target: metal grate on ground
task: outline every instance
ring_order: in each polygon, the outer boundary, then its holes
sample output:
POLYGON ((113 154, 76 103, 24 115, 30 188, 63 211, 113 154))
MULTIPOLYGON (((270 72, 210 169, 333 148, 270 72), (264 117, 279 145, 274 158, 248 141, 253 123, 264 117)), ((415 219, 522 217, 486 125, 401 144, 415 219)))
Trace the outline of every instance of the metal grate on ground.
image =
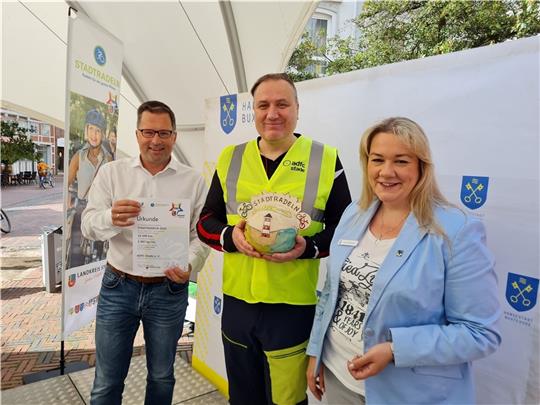
MULTIPOLYGON (((89 404, 90 392, 94 376, 93 368, 8 390, 2 392, 2 404, 7 405, 33 404, 54 405, 82 405, 89 404)), ((227 404, 227 400, 206 380, 202 376, 192 369, 188 362, 181 358, 177 358, 175 365, 175 373, 176 381, 172 404, 206 405, 210 404, 223 405, 227 404)), ((123 405, 136 405, 144 403, 146 372, 146 356, 138 356, 132 360, 126 381, 123 399, 123 405)))

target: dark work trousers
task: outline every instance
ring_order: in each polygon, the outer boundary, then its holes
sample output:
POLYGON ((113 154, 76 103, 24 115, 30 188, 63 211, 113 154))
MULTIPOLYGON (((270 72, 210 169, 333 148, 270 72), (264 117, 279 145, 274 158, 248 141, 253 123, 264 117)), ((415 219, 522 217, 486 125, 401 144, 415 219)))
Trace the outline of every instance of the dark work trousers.
POLYGON ((308 359, 305 353, 315 313, 315 305, 300 305, 257 303, 251 304, 224 294, 222 320, 222 334, 231 405, 284 405, 307 404, 306 388, 307 390, 306 373, 308 359))

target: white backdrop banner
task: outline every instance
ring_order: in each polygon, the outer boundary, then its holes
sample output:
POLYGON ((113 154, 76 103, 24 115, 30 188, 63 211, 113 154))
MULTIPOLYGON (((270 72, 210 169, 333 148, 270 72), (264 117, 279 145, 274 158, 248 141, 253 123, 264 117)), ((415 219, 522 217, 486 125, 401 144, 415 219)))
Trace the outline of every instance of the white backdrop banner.
MULTIPOLYGON (((222 292, 222 267, 223 255, 219 252, 212 250, 205 264, 204 271, 200 272, 197 279, 198 287, 197 293, 196 324, 193 352, 193 367, 204 375, 215 384, 222 393, 227 394, 226 370, 224 362, 220 328, 223 297, 222 292)), ((247 93, 236 95, 230 95, 206 100, 205 136, 204 140, 206 153, 203 174, 209 187, 217 160, 222 149, 227 145, 243 143, 256 137, 251 95, 247 93)))
MULTIPOLYGON (((502 345, 495 354, 475 363, 478 402, 486 404, 539 403, 539 314, 537 302, 540 266, 539 253, 539 110, 539 38, 535 37, 466 51, 400 63, 304 82, 298 84, 300 110, 297 131, 320 141, 337 147, 346 173, 353 198, 358 198, 362 183, 358 152, 361 133, 377 120, 392 116, 406 116, 418 122, 425 130, 430 140, 440 186, 451 201, 485 223, 490 248, 496 257, 500 302, 504 312, 499 324, 503 337, 502 345)), ((214 251, 199 278, 196 339, 194 349, 194 365, 208 375, 226 379, 220 331, 221 278, 221 255, 214 251)), ((208 100, 205 139, 206 160, 205 175, 209 181, 213 173, 217 156, 225 145, 240 143, 256 137, 250 95, 236 95, 236 108, 232 110, 224 98, 208 100)))
POLYGON ((69 19, 68 36, 65 152, 65 167, 69 167, 67 179, 64 183, 64 203, 63 250, 64 254, 62 330, 63 338, 95 319, 97 297, 104 268, 108 242, 89 241, 82 236, 80 228, 81 215, 86 205, 86 197, 91 184, 97 172, 102 165, 114 159, 117 141, 118 103, 122 65, 122 43, 98 26, 81 15, 69 19))

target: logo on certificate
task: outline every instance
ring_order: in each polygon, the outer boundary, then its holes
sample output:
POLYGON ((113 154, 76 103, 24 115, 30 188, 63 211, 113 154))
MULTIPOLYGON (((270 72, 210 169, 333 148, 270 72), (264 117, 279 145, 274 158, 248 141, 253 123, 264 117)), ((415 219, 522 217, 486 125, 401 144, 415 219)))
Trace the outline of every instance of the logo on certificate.
POLYGON ((183 204, 179 203, 172 203, 170 208, 169 211, 171 214, 173 216, 181 218, 185 217, 185 215, 184 211, 181 206, 183 204))
POLYGON ((222 130, 227 134, 231 133, 234 128, 236 124, 237 112, 237 95, 233 93, 233 95, 220 96, 220 122, 222 130))
POLYGON ((460 197, 463 204, 467 207, 472 210, 479 208, 486 202, 488 189, 489 177, 473 176, 463 176, 462 183, 461 193, 460 197))
POLYGON ((528 311, 532 309, 536 304, 538 292, 539 279, 514 273, 508 273, 508 276, 506 288, 506 298, 511 307, 520 312, 528 311))

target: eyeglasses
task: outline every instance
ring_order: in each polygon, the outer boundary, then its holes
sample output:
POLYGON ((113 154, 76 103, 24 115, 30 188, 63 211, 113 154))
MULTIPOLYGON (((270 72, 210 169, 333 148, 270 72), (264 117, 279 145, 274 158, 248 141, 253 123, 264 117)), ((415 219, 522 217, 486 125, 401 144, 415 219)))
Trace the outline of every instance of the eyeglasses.
POLYGON ((164 139, 170 138, 175 131, 171 130, 163 130, 143 129, 138 129, 138 130, 144 138, 153 138, 157 132, 159 138, 164 139))

